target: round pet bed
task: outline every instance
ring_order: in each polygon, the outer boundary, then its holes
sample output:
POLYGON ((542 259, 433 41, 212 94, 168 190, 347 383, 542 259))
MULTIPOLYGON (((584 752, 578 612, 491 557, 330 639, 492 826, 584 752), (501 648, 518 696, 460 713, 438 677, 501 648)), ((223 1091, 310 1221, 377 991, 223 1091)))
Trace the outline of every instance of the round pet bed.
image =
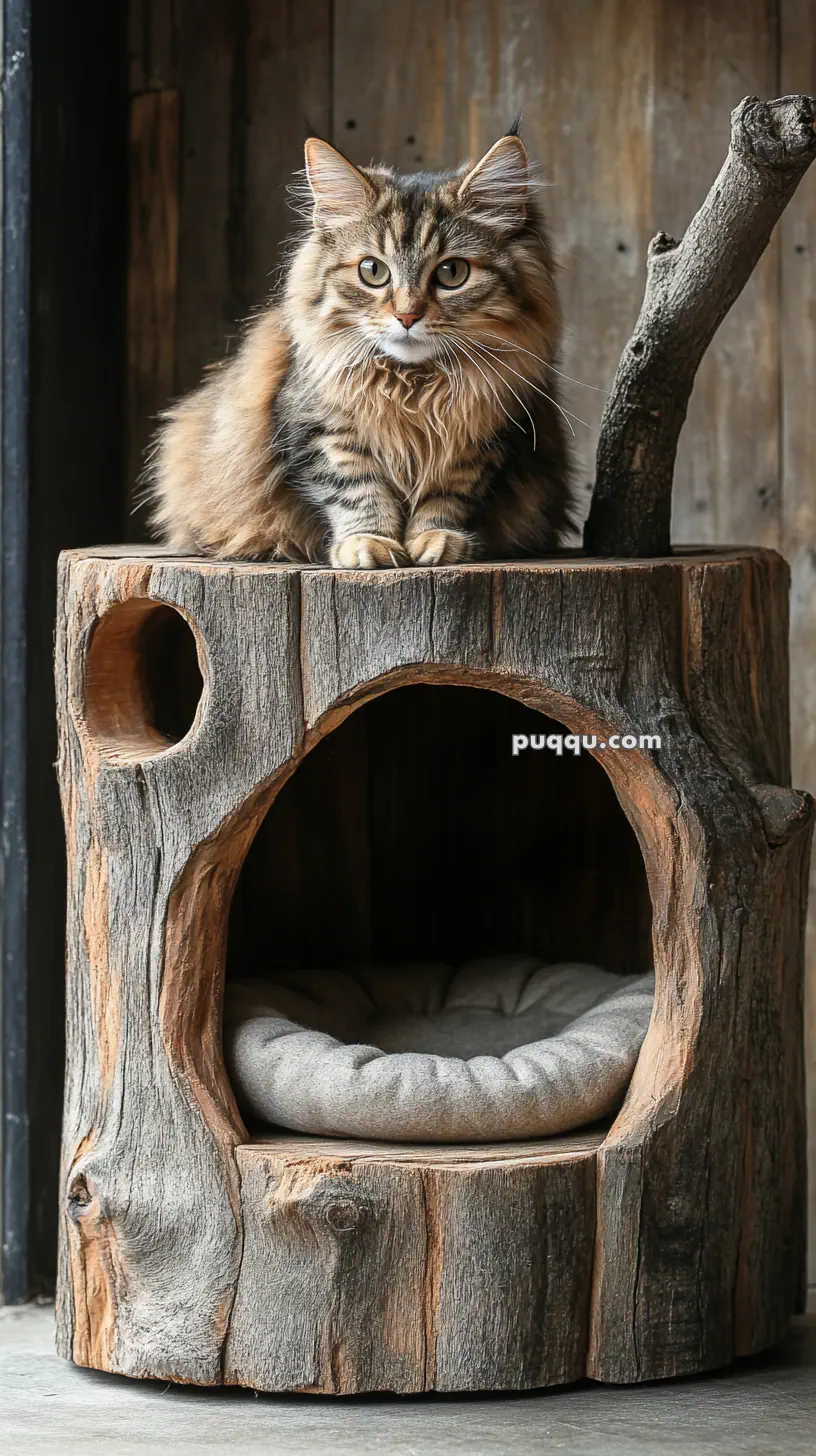
POLYGON ((425 1142, 496 1141, 563 1133, 607 1116, 621 1104, 652 1012, 654 975, 622 977, 585 964, 542 965, 535 957, 507 956, 473 960, 457 970, 437 964, 276 973, 275 979, 228 983, 225 1022, 226 1055, 239 1102, 248 1113, 266 1123, 308 1133, 425 1142))

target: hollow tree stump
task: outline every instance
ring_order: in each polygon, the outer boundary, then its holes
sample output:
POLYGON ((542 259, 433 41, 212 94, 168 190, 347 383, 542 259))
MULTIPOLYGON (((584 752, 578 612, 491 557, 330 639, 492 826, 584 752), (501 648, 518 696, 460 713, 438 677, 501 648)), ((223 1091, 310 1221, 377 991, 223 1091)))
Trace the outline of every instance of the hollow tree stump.
POLYGON ((60 720, 59 767, 69 858, 67 1074, 61 1189, 59 1350, 78 1364, 147 1378, 335 1393, 532 1387, 589 1376, 622 1383, 704 1370, 778 1341, 803 1294, 804 1202, 802 940, 812 801, 789 788, 786 565, 772 551, 736 550, 633 562, 581 559, 368 573, 174 558, 158 550, 111 548, 62 558, 56 664, 60 720), (661 747, 596 753, 640 842, 652 905, 656 998, 651 1024, 623 1107, 610 1128, 534 1143, 469 1148, 393 1146, 280 1134, 250 1140, 235 1104, 220 1049, 227 916, 240 867, 265 812, 307 753, 366 700, 407 683, 461 684, 507 695, 583 734, 661 735, 661 747))

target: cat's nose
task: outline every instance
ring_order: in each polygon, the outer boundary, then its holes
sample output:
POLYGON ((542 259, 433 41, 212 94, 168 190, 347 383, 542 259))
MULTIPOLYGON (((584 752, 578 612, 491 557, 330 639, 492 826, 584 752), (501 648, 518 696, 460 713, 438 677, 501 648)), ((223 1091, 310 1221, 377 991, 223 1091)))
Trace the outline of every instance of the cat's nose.
POLYGON ((414 323, 418 321, 420 315, 416 313, 397 313, 393 316, 403 325, 406 330, 410 330, 414 323))

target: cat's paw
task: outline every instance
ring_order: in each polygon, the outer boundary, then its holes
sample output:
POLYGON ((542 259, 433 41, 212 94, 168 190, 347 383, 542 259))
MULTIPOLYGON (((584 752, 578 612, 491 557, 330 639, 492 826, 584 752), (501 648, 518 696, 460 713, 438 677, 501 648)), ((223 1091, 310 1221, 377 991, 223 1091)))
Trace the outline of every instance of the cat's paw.
POLYGON ((432 528, 406 540, 405 548, 413 564, 430 566, 455 563, 468 560, 472 553, 471 539, 466 535, 457 531, 432 528))
POLYGON ((330 562, 333 567, 350 569, 375 569, 405 565, 407 560, 403 546, 395 539, 384 536, 358 534, 349 536, 333 545, 330 551, 330 562))

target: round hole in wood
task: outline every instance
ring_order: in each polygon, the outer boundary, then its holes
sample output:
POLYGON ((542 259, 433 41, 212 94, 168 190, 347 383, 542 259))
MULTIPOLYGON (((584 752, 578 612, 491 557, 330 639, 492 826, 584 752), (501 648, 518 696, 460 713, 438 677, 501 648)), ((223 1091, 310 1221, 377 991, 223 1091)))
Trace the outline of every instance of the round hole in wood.
POLYGON ((186 618, 169 604, 138 598, 112 605, 96 624, 88 648, 85 679, 85 717, 89 729, 107 755, 119 761, 155 756, 180 742, 193 726, 204 687, 196 638, 186 618))
MULTIPOLYGON (((226 959, 229 1023, 246 1003, 248 980, 280 981, 315 1010, 292 1017, 349 1043, 443 1056, 501 1055, 539 1035, 520 1036, 516 1018, 487 1015, 505 1008, 504 988, 513 985, 511 966, 533 956, 538 966, 576 963, 623 975, 644 975, 652 968, 651 901, 641 846, 604 767, 592 755, 541 751, 552 733, 564 736, 563 724, 503 693, 458 684, 421 683, 396 687, 362 704, 319 740, 279 788, 245 856, 232 899, 226 959), (457 968, 457 999, 441 1022, 433 1008, 448 994, 445 967, 457 968), (519 733, 536 747, 515 757, 511 748, 519 733)), ((375 1119, 354 1124, 357 1136, 409 1136, 375 1119)), ((519 1136, 499 1119, 487 1137, 519 1136)), ((244 1108, 255 1131, 252 1099, 245 1095, 244 1108)), ((410 1136, 435 1138, 416 1123, 410 1136)))
POLYGON ((232 903, 227 971, 237 979, 294 967, 320 968, 430 961, 454 963, 509 951, 542 955, 546 960, 594 963, 621 974, 644 973, 652 966, 651 901, 641 849, 604 768, 592 755, 533 751, 512 756, 512 735, 564 734, 570 729, 507 695, 456 685, 418 684, 390 690, 360 706, 316 745, 278 792, 245 858, 232 903))

